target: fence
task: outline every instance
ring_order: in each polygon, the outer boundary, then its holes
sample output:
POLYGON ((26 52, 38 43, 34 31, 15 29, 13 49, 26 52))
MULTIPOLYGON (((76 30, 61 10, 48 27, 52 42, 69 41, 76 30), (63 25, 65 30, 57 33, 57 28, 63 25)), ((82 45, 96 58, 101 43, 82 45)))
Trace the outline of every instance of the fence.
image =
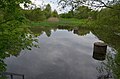
POLYGON ((7 72, 4 72, 0 75, 5 76, 10 76, 11 79, 15 79, 12 77, 17 76, 21 76, 22 78, 23 79, 24 79, 24 74, 19 74, 7 72))

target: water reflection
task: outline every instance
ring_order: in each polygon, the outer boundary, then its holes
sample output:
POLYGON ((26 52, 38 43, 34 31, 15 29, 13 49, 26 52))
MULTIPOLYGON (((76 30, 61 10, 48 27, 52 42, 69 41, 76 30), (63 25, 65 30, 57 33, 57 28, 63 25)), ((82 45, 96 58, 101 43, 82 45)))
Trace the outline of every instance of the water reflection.
POLYGON ((107 53, 106 57, 106 61, 103 62, 102 60, 100 67, 99 65, 97 68, 98 71, 101 75, 98 76, 98 79, 110 79, 108 78, 113 79, 117 79, 113 77, 116 75, 113 74, 113 70, 112 67, 114 64, 114 60, 111 53, 107 53))
POLYGON ((99 29, 93 30, 92 31, 97 37, 101 39, 105 42, 111 47, 112 47, 116 50, 115 53, 116 54, 114 60, 115 61, 112 66, 111 68, 113 71, 115 78, 118 79, 120 78, 120 69, 119 71, 120 67, 120 36, 118 34, 120 31, 119 30, 115 30, 108 28, 103 28, 99 29), (116 33, 117 31, 117 35, 116 33))
POLYGON ((8 70, 6 71, 17 73, 21 73, 25 75, 25 79, 99 79, 98 76, 100 75, 96 69, 97 66, 101 64, 100 61, 97 61, 92 58, 93 52, 93 46, 94 42, 100 41, 90 30, 86 29, 82 29, 78 27, 66 27, 64 28, 59 26, 60 27, 50 27, 44 28, 46 27, 40 27, 32 28, 31 30, 35 33, 41 35, 38 37, 39 45, 40 43, 40 48, 35 48, 33 47, 31 51, 26 50, 22 51, 19 57, 11 57, 5 60, 8 65, 8 70))
POLYGON ((88 29, 83 28, 79 27, 69 27, 65 26, 67 27, 63 26, 60 26, 56 27, 37 27, 33 28, 35 27, 30 28, 32 32, 33 32, 37 34, 42 34, 44 31, 49 38, 50 36, 52 31, 50 30, 52 30, 56 31, 57 29, 62 30, 66 30, 70 32, 74 31, 73 32, 73 33, 78 35, 83 36, 90 33, 90 30, 88 29))

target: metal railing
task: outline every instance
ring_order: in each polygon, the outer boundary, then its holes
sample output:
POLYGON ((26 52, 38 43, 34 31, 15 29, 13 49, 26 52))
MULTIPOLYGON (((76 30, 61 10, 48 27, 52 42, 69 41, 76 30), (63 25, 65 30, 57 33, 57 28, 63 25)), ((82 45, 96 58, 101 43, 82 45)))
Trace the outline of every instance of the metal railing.
POLYGON ((7 72, 4 72, 0 75, 5 76, 10 76, 11 79, 13 79, 13 76, 21 76, 22 78, 23 79, 24 79, 24 74, 19 74, 7 72))

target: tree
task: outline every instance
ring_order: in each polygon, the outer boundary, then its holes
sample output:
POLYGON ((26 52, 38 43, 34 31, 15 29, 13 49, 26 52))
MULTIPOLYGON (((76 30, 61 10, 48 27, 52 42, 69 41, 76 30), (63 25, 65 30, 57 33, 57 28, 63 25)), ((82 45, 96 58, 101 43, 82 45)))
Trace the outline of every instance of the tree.
MULTIPOLYGON (((120 19, 119 21, 120 17, 120 11, 119 10, 115 10, 107 8, 103 9, 102 9, 97 16, 97 22, 100 26, 101 24, 109 27, 111 26, 112 28, 114 25, 114 29, 116 27, 117 28, 120 24, 120 19)), ((120 3, 119 5, 115 5, 111 7, 116 8, 120 7, 120 3)))
POLYGON ((46 17, 44 13, 40 8, 35 8, 37 9, 30 10, 26 10, 24 11, 25 17, 31 21, 43 21, 47 18, 46 17))
POLYGON ((51 16, 51 11, 52 13, 50 4, 47 4, 45 9, 43 11, 45 14, 46 18, 52 17, 51 16))
POLYGON ((60 17, 65 18, 74 18, 73 13, 72 11, 67 12, 69 13, 64 13, 60 14, 60 17))
POLYGON ((99 11, 91 10, 88 14, 91 19, 96 20, 98 15, 99 11))
POLYGON ((4 71, 6 70, 6 66, 3 60, 7 57, 11 56, 12 55, 17 56, 20 52, 21 50, 26 49, 31 49, 31 48, 34 44, 33 45, 33 41, 35 41, 34 35, 31 32, 26 25, 27 25, 27 21, 23 14, 21 9, 19 5, 21 3, 22 3, 26 4, 31 2, 28 0, 0 0, 0 74, 4 71))
POLYGON ((92 10, 85 6, 81 6, 77 8, 76 8, 74 12, 75 16, 75 18, 82 19, 87 19, 90 15, 89 14, 91 11, 92 10))
POLYGON ((59 4, 63 6, 63 8, 67 6, 70 6, 75 9, 75 8, 79 6, 86 5, 90 7, 101 8, 105 8, 103 7, 110 8, 116 10, 120 10, 120 8, 117 8, 117 9, 112 6, 112 5, 119 4, 120 4, 120 0, 104 0, 106 1, 102 0, 59 0, 59 4))
POLYGON ((55 17, 59 17, 58 13, 55 9, 52 13, 52 16, 55 17))

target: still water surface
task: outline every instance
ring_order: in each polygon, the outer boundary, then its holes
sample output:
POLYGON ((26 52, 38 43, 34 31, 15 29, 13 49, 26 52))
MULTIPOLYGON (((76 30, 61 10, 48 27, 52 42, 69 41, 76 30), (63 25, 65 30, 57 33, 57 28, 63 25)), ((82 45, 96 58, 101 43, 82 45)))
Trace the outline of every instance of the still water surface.
MULTIPOLYGON (((73 33, 73 31, 64 30, 56 29, 55 31, 51 30, 51 34, 49 38, 45 32, 43 32, 38 38, 40 48, 35 48, 33 47, 31 51, 27 50, 23 50, 18 57, 13 57, 8 58, 5 60, 8 66, 7 65, 7 70, 8 72, 21 73, 25 75, 25 79, 98 79, 98 76, 100 76, 100 74, 96 68, 99 66, 101 61, 96 60, 92 58, 93 52, 93 44, 96 42, 100 41, 93 33, 89 31, 87 34, 80 36, 76 34, 73 33)), ((17 78, 19 77, 14 77, 17 78)))

